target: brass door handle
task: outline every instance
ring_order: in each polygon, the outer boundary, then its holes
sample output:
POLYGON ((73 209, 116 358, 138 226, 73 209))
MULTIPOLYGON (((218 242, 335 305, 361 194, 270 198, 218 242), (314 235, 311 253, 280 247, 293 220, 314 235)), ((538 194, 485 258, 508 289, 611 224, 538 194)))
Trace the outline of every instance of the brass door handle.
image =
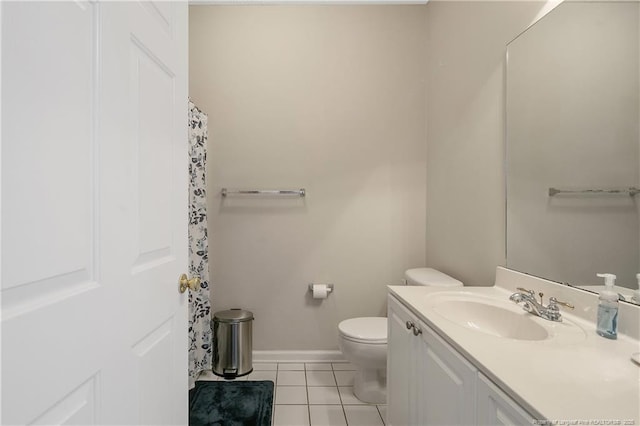
POLYGON ((190 279, 188 279, 186 274, 182 274, 179 279, 179 289, 180 293, 184 293, 187 289, 188 288, 194 291, 200 288, 200 279, 199 277, 195 277, 190 279))

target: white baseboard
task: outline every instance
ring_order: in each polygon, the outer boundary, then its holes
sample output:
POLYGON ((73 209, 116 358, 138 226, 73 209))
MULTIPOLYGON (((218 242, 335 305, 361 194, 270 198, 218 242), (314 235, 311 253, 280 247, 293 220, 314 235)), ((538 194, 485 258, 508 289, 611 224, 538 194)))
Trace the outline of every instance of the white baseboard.
POLYGON ((254 350, 252 354, 253 362, 336 362, 347 362, 339 350, 282 350, 278 351, 272 350, 254 350))

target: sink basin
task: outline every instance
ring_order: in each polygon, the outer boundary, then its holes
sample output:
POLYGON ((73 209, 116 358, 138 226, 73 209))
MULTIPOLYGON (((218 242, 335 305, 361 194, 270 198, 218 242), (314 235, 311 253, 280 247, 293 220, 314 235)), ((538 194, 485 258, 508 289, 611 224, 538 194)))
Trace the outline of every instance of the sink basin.
POLYGON ((543 341, 555 344, 571 344, 582 340, 587 337, 582 327, 565 317, 561 322, 550 321, 533 315, 523 310, 522 307, 510 301, 508 292, 497 292, 490 288, 480 288, 472 290, 434 292, 426 295, 425 308, 452 323, 465 329, 491 336, 523 342, 543 341))
POLYGON ((546 328, 534 321, 531 315, 523 311, 519 312, 479 301, 463 300, 449 300, 438 303, 433 308, 436 312, 447 319, 465 327, 484 333, 500 337, 518 340, 544 340, 549 338, 549 333, 546 328))

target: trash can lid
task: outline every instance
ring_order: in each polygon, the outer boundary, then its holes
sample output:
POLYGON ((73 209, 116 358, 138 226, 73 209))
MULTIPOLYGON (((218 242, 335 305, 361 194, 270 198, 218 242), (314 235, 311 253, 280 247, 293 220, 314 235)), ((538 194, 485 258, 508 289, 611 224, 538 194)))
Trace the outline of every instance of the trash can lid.
POLYGON ((220 322, 231 323, 250 321, 254 319, 252 312, 244 310, 238 308, 223 311, 219 311, 215 313, 213 319, 220 322))

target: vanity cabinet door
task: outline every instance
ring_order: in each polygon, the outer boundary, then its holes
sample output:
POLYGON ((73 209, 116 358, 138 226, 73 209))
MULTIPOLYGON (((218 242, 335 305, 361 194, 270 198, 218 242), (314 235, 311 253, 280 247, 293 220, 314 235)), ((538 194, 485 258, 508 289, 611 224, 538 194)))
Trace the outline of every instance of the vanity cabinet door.
POLYGON ((478 373, 477 396, 477 424, 490 426, 499 425, 529 425, 534 424, 534 418, 521 408, 518 404, 502 391, 487 378, 482 374, 478 373))
POLYGON ((432 425, 470 425, 476 423, 476 391, 477 369, 425 324, 419 321, 420 334, 419 339, 421 343, 419 352, 420 368, 416 375, 420 379, 419 388, 417 394, 420 399, 421 408, 418 413, 416 424, 427 426, 432 425))
POLYGON ((415 392, 410 390, 415 387, 416 371, 412 371, 412 351, 417 342, 412 333, 412 328, 407 328, 407 322, 414 325, 418 320, 405 307, 394 298, 389 295, 388 300, 388 345, 387 368, 387 424, 391 426, 404 426, 416 424, 410 422, 410 397, 416 398, 415 392))
POLYGON ((387 421, 390 426, 470 425, 475 423, 475 410, 476 406, 475 385, 478 371, 448 344, 391 295, 388 299, 388 328, 387 391, 388 404, 387 413, 387 421))

